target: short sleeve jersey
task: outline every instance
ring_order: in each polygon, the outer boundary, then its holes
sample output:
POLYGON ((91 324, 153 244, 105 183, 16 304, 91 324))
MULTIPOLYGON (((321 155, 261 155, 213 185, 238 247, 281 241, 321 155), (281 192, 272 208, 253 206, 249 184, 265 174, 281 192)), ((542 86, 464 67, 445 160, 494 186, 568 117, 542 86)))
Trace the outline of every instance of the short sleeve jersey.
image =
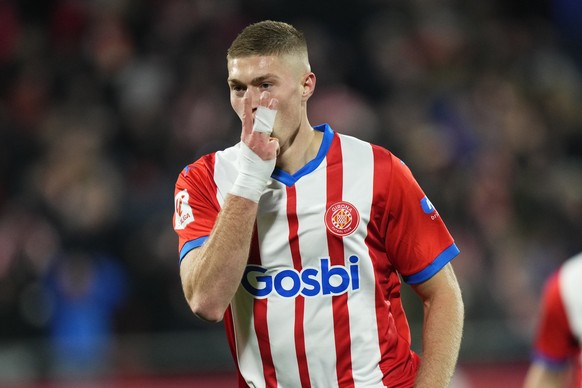
POLYGON ((582 253, 563 263, 562 267, 548 279, 544 288, 539 322, 534 344, 534 361, 544 364, 551 369, 558 370, 567 366, 574 362, 576 373, 577 386, 582 386, 582 375, 581 371, 582 361, 581 347, 582 341, 582 253))
MULTIPOLYGON (((260 201, 248 263, 239 287, 225 315, 227 336, 239 374, 240 386, 339 387, 408 387, 413 385, 420 358, 411 350, 410 332, 400 297, 401 279, 411 284, 421 283, 430 278, 460 252, 439 214, 420 187, 405 164, 384 148, 335 132, 325 123, 313 129, 324 132, 318 155, 293 175, 276 168, 260 201)), ((240 144, 205 156, 183 169, 176 182, 174 227, 179 237, 180 261, 191 250, 203 244, 210 234, 216 218, 237 175, 237 158, 240 144)))

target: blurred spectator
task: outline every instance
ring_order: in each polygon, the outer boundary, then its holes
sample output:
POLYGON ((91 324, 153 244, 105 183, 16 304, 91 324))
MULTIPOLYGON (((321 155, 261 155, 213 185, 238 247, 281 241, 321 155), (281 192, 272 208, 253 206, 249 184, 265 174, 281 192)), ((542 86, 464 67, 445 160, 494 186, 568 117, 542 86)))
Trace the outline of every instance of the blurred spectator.
POLYGON ((116 360, 112 345, 115 332, 115 313, 124 298, 126 290, 126 275, 117 262, 109 257, 82 250, 73 249, 61 253, 48 273, 45 282, 50 305, 54 308, 50 318, 51 366, 51 375, 59 377, 84 377, 100 375, 110 371, 116 360))

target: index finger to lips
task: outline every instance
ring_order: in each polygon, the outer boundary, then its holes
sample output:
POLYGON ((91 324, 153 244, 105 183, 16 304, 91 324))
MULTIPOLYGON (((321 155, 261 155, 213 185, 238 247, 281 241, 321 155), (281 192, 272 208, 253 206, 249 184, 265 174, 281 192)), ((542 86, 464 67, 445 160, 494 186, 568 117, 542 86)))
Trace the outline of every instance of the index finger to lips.
POLYGON ((253 126, 252 103, 252 99, 245 93, 243 100, 242 128, 243 134, 250 135, 252 132, 253 126))

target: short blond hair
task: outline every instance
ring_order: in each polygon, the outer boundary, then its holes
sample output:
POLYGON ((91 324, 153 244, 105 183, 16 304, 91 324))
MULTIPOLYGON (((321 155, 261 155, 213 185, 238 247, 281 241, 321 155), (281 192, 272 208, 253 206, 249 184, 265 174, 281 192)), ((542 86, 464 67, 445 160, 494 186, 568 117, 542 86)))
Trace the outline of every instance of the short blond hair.
POLYGON ((233 42, 227 52, 227 59, 229 59, 259 55, 261 56, 294 54, 304 56, 307 60, 307 45, 303 33, 288 23, 268 20, 252 24, 243 29, 233 42))

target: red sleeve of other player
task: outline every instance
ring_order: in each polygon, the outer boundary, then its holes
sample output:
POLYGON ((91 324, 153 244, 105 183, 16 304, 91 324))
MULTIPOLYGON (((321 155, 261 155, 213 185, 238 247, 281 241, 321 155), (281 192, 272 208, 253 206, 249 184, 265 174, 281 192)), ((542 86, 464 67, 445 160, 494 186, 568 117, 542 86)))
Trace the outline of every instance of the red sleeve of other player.
POLYGON ((569 325, 566 313, 560 293, 559 280, 559 272, 555 272, 548 280, 545 285, 542 300, 537 332, 534 343, 534 356, 537 360, 551 365, 558 366, 564 363, 577 352, 577 347, 569 325))

